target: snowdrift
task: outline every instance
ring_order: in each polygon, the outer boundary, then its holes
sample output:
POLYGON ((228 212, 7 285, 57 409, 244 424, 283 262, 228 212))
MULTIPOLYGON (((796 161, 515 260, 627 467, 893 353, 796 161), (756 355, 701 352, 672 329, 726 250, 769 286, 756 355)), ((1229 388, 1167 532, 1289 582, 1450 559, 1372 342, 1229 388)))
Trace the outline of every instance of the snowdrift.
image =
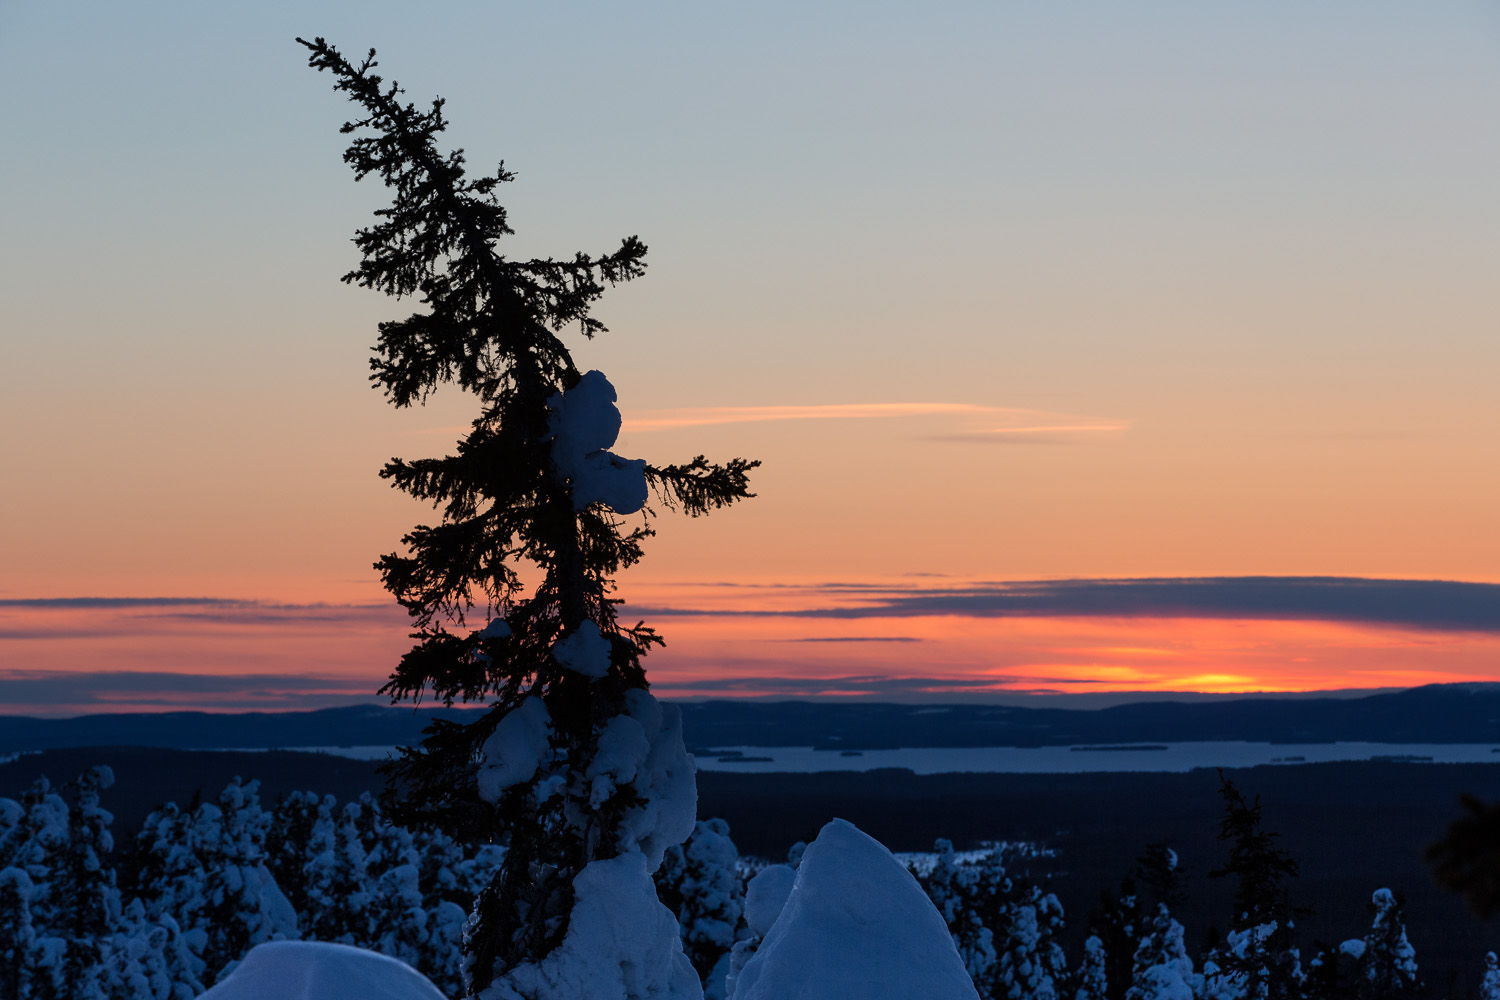
POLYGON ((828 822, 804 854, 785 903, 757 950, 738 974, 732 1000, 830 1000, 977 1000, 977 994, 943 920, 914 878, 886 848, 844 820, 828 822))
POLYGON ((345 945, 316 942, 286 941, 266 943, 254 948, 227 978, 203 994, 200 1000, 378 1000, 446 1000, 445 996, 426 978, 403 962, 377 953, 345 945))

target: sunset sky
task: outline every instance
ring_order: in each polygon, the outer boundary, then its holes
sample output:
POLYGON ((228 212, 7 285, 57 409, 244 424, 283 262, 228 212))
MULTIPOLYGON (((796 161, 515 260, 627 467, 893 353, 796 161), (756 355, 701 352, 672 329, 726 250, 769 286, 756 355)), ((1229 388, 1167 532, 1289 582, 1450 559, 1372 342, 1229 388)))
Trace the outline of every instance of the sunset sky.
POLYGON ((1476 2, 768 4, 53 3, 10 0, 0 10, 0 711, 32 714, 172 707, 317 707, 369 699, 407 644, 404 621, 370 566, 428 512, 375 477, 383 461, 450 450, 474 410, 461 393, 395 412, 365 380, 376 324, 411 307, 337 281, 358 259, 348 238, 387 197, 341 164, 347 106, 292 38, 322 34, 352 56, 371 46, 416 102, 445 96, 452 141, 480 172, 505 159, 515 256, 609 250, 631 233, 651 246, 647 276, 605 296, 598 341, 567 335, 580 366, 608 373, 626 418, 617 453, 659 462, 740 455, 762 459, 752 502, 698 521, 661 516, 645 562, 621 579, 621 597, 669 639, 647 666, 666 696, 856 696, 947 701, 1041 692, 1310 690, 1500 678, 1500 7, 1476 2))

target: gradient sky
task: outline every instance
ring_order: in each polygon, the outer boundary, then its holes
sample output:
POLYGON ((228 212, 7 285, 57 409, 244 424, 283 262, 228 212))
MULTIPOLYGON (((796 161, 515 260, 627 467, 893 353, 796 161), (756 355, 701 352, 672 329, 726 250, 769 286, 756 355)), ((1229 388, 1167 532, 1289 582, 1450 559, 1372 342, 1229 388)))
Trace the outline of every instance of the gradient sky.
POLYGON ((741 454, 762 459, 755 501, 697 522, 668 518, 621 593, 669 637, 649 668, 664 693, 974 698, 1003 691, 1276 690, 1391 686, 1500 676, 1500 290, 1500 8, 1477 3, 786 4, 72 3, 0 2, 0 635, 0 712, 334 704, 369 695, 406 645, 402 625, 369 565, 427 512, 375 478, 382 461, 448 449, 472 411, 461 395, 398 414, 365 381, 375 324, 407 307, 336 280, 357 261, 348 237, 386 197, 340 163, 347 107, 291 40, 320 33, 353 55, 371 45, 414 100, 446 96, 452 137, 479 170, 504 158, 517 256, 608 249, 629 233, 651 246, 648 275, 602 300, 607 336, 570 345, 618 386, 627 422, 617 452, 658 461, 741 454), (1421 581, 1497 585, 1453 592, 1421 581))

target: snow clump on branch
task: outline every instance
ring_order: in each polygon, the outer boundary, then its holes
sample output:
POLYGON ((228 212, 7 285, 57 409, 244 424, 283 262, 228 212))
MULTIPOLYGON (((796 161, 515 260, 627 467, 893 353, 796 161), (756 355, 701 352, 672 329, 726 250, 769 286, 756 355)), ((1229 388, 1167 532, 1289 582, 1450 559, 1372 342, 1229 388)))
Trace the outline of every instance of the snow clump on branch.
POLYGON ((602 373, 596 370, 585 373, 574 387, 549 398, 547 404, 550 411, 548 425, 553 436, 552 459, 559 478, 570 481, 574 509, 580 511, 600 501, 620 515, 641 511, 648 497, 644 460, 625 459, 607 450, 616 442, 621 426, 621 415, 615 404, 617 397, 614 387, 602 373))
POLYGON ((478 790, 480 797, 489 802, 497 802, 506 789, 530 780, 550 754, 551 720, 545 704, 537 697, 528 697, 515 709, 502 718, 483 747, 483 763, 478 773, 478 790))
POLYGON ((550 652, 560 665, 582 675, 595 678, 603 677, 609 672, 611 647, 609 640, 602 635, 597 624, 591 620, 584 620, 569 636, 554 643, 550 652))

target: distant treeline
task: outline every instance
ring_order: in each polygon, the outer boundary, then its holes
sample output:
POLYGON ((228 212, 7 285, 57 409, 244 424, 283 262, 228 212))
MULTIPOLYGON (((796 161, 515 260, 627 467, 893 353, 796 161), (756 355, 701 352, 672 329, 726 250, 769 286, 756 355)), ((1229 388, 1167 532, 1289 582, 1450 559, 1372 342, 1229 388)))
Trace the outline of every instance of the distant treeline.
MULTIPOLYGON (((1452 684, 1358 697, 1260 697, 1135 703, 1100 709, 1039 708, 967 704, 942 706, 864 703, 716 701, 680 703, 689 750, 739 746, 810 746, 825 749, 881 749, 923 747, 1035 746, 1233 740, 1280 743, 1372 742, 1381 743, 1500 743, 1500 684, 1452 684)), ((84 746, 147 746, 184 749, 415 745, 424 727, 435 718, 464 718, 466 710, 363 705, 307 712, 108 714, 61 719, 0 716, 0 753, 84 746)))

